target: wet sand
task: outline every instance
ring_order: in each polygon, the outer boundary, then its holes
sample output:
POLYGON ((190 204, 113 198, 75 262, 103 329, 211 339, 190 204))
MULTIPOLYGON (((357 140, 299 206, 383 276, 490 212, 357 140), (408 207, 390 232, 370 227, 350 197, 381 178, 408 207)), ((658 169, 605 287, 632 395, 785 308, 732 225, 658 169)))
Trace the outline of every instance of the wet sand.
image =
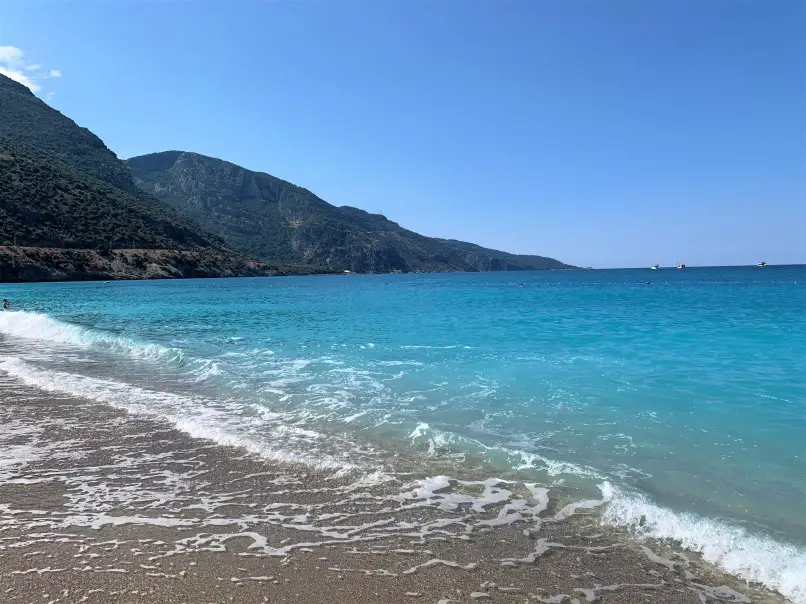
POLYGON ((666 544, 638 542, 599 523, 595 502, 570 503, 561 486, 517 485, 491 480, 466 483, 424 476, 368 476, 320 472, 268 462, 246 452, 192 438, 155 420, 147 420, 95 403, 34 391, 0 376, 0 603, 217 603, 228 602, 373 603, 422 602, 447 604, 471 602, 646 603, 786 602, 785 598, 719 573, 692 554, 683 554, 666 544))

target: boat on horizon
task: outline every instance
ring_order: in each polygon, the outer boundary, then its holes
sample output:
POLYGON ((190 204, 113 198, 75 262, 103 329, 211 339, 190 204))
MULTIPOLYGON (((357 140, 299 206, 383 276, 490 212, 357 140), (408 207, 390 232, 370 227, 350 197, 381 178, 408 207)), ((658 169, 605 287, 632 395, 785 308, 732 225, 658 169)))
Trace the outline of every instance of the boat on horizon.
POLYGON ((677 265, 677 269, 685 269, 686 267, 685 263, 680 263, 677 265))
POLYGON ((755 264, 759 267, 764 267, 767 265, 766 261, 760 261, 755 264))
POLYGON ((660 269, 660 265, 659 264, 655 264, 650 267, 651 270, 656 270, 660 269))

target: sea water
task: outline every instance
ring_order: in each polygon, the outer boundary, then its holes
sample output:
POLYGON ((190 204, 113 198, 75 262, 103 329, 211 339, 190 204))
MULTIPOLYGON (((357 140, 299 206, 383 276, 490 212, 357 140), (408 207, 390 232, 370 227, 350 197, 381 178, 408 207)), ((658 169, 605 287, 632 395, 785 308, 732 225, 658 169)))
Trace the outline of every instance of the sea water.
POLYGON ((802 603, 806 595, 806 266, 685 269, 421 275, 339 276, 178 281, 2 285, 2 296, 11 299, 12 310, 0 313, 0 372, 42 391, 85 397, 168 422, 196 436, 243 447, 271 459, 347 471, 394 471, 402 452, 457 476, 479 473, 565 483, 585 496, 594 491, 608 501, 601 514, 605 522, 626 526, 638 535, 672 538, 728 571, 773 588, 802 603))

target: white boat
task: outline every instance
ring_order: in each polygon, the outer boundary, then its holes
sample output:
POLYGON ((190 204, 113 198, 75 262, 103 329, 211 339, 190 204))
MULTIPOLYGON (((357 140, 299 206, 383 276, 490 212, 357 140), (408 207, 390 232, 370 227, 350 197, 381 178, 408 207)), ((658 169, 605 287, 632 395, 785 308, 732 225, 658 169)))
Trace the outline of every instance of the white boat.
POLYGON ((652 271, 653 270, 657 270, 661 267, 660 266, 659 264, 655 264, 650 267, 652 271))
POLYGON ((764 261, 760 261, 755 264, 759 267, 763 267, 767 265, 768 264, 764 261))
POLYGON ((685 263, 680 263, 677 265, 677 269, 685 269, 686 267, 685 263))

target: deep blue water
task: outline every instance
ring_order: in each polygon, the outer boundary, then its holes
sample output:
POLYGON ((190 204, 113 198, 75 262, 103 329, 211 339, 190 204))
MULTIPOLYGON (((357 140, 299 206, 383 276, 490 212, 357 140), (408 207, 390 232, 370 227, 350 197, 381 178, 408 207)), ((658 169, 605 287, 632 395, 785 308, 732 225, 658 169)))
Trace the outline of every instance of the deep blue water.
POLYGON ((643 530, 678 539, 731 570, 798 595, 806 586, 806 267, 730 268, 288 278, 136 282, 3 285, 2 295, 11 299, 13 312, 0 313, 0 334, 7 346, 0 355, 0 370, 41 389, 84 396, 164 418, 197 435, 247 446, 270 457, 322 464, 362 463, 365 451, 386 448, 452 464, 452 472, 494 472, 542 481, 564 480, 582 490, 604 490, 612 499, 606 519, 635 526, 644 515, 643 530))

